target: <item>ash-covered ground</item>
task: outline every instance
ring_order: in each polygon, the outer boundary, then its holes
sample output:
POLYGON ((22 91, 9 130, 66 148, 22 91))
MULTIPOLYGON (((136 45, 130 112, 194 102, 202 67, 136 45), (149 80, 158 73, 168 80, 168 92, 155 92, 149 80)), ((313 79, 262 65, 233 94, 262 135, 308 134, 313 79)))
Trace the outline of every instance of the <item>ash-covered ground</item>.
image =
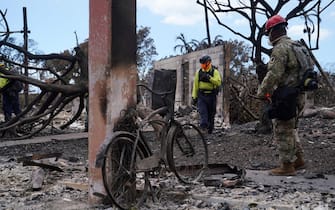
MULTIPOLYGON (((160 192, 155 201, 149 200, 143 205, 142 209, 257 209, 335 209, 335 186, 329 186, 324 189, 318 187, 316 181, 329 181, 335 177, 335 119, 326 119, 320 115, 308 118, 302 118, 300 122, 300 130, 299 134, 305 151, 305 158, 308 168, 298 172, 297 179, 290 177, 282 177, 278 183, 265 183, 250 179, 246 179, 242 184, 228 188, 221 186, 206 186, 202 183, 192 186, 181 185, 173 175, 169 174, 160 180, 160 192)), ((88 172, 87 168, 88 146, 87 138, 77 140, 53 141, 42 143, 35 143, 0 147, 0 209, 107 209, 112 207, 107 205, 88 206, 88 172), (31 190, 31 178, 36 166, 23 166, 22 162, 18 162, 18 158, 32 154, 50 153, 61 152, 62 156, 54 163, 65 171, 61 172, 47 170, 41 190, 31 190)), ((271 135, 257 134, 254 129, 256 122, 239 125, 234 125, 228 130, 216 129, 212 135, 207 136, 210 163, 225 163, 247 169, 247 177, 249 171, 260 172, 259 176, 267 176, 266 171, 278 165, 278 156, 271 135)))

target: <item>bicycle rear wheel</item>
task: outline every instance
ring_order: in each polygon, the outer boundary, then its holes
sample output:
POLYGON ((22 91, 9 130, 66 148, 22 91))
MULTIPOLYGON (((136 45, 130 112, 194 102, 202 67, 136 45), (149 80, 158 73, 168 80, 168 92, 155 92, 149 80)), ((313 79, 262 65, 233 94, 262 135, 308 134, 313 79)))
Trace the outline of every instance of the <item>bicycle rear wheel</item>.
POLYGON ((195 125, 191 124, 186 124, 182 125, 178 124, 174 124, 169 130, 167 137, 167 160, 170 168, 175 174, 180 181, 187 184, 197 182, 202 176, 208 166, 208 154, 207 145, 205 140, 201 132, 195 125))
POLYGON ((142 172, 136 171, 136 162, 144 158, 145 158, 145 153, 138 145, 135 147, 135 140, 127 136, 116 136, 110 143, 106 151, 104 161, 102 166, 102 170, 103 182, 108 195, 112 201, 117 207, 121 209, 125 209, 138 208, 144 201, 146 199, 148 187, 148 176, 147 172, 142 172), (132 152, 136 149, 134 160, 132 160, 132 152))

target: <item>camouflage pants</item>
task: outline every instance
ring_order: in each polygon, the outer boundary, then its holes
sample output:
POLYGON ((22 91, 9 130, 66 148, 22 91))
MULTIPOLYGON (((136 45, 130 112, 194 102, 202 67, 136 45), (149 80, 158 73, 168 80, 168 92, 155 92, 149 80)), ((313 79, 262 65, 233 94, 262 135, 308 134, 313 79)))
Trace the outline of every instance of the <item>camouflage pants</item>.
MULTIPOLYGON (((298 121, 298 117, 296 117, 286 121, 277 120, 273 120, 273 124, 274 140, 277 144, 278 146, 279 158, 281 163, 288 162, 294 162, 296 159, 296 154, 299 153, 303 153, 303 149, 298 135, 298 127, 297 129, 298 121)), ((300 115, 303 109, 305 102, 305 95, 301 94, 298 99, 298 106, 297 108, 298 116, 300 115)))

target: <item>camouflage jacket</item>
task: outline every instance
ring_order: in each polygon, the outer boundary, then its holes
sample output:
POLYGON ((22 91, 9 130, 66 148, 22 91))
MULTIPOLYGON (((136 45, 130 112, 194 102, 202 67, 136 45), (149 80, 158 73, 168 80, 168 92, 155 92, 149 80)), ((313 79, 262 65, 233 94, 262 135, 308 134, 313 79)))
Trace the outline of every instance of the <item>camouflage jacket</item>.
POLYGON ((271 96, 273 92, 277 87, 286 85, 289 87, 294 87, 298 86, 299 82, 299 64, 294 51, 293 52, 292 44, 295 42, 286 35, 279 38, 279 39, 275 44, 272 51, 270 60, 267 65, 268 71, 258 90, 257 96, 264 97, 268 92, 271 96))

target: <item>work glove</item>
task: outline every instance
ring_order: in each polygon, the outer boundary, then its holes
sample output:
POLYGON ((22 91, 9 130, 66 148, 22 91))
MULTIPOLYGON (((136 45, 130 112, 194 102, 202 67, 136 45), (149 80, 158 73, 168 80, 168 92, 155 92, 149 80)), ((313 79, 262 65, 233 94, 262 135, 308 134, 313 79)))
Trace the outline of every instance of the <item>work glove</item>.
POLYGON ((199 81, 208 82, 210 82, 210 75, 205 72, 201 71, 200 70, 199 77, 199 81))
POLYGON ((264 97, 264 100, 269 103, 273 102, 272 101, 271 98, 271 94, 270 93, 266 93, 264 97))
POLYGON ((197 98, 192 98, 192 103, 191 101, 192 106, 197 106, 197 98))

